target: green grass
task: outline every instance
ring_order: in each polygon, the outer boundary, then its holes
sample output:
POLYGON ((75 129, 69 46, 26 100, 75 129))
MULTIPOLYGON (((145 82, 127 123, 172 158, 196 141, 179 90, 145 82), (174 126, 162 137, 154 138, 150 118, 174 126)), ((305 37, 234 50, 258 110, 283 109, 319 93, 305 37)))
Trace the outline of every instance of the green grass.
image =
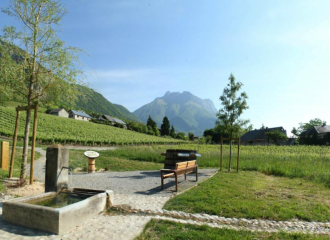
MULTIPOLYGON (((329 147, 310 146, 241 146, 240 157, 240 169, 250 171, 258 171, 268 175, 281 176, 292 178, 301 178, 326 185, 330 188, 330 151, 329 147)), ((202 157, 198 158, 198 164, 200 168, 219 168, 220 156, 220 147, 217 145, 182 144, 184 145, 165 145, 139 146, 131 147, 129 146, 121 147, 111 152, 111 156, 125 159, 134 160, 163 163, 165 158, 159 154, 169 149, 190 149, 195 150, 201 153, 202 157)), ((223 168, 227 170, 229 159, 229 146, 225 145, 223 148, 223 168)), ((236 159, 237 153, 234 147, 232 164, 232 168, 236 169, 236 159)))
POLYGON ((276 233, 258 232, 253 232, 241 230, 237 231, 224 228, 214 228, 204 225, 200 226, 188 224, 177 223, 169 221, 161 220, 156 220, 152 219, 145 227, 143 231, 139 236, 134 239, 139 240, 167 240, 172 239, 196 240, 205 239, 209 240, 216 239, 223 239, 242 240, 246 239, 253 240, 261 239, 280 240, 321 240, 329 239, 329 236, 294 233, 290 233, 280 232, 276 233))
POLYGON ((330 221, 330 192, 328 188, 321 184, 314 183, 301 179, 291 179, 283 177, 277 177, 265 175, 257 172, 243 171, 239 173, 218 173, 213 177, 194 188, 170 200, 165 204, 164 208, 170 210, 175 210, 193 213, 204 213, 229 217, 256 219, 284 220, 297 219, 309 221, 330 221))
MULTIPOLYGON (((152 162, 139 161, 135 160, 128 160, 123 158, 117 157, 112 154, 113 150, 108 150, 106 151, 99 151, 100 155, 96 160, 95 164, 96 170, 102 169, 106 169, 108 171, 127 171, 150 170, 158 170, 162 168, 163 164, 156 163, 152 162)), ((87 172, 88 164, 88 159, 84 155, 84 151, 80 150, 70 150, 70 156, 69 165, 72 169, 81 168, 83 172, 87 172)))

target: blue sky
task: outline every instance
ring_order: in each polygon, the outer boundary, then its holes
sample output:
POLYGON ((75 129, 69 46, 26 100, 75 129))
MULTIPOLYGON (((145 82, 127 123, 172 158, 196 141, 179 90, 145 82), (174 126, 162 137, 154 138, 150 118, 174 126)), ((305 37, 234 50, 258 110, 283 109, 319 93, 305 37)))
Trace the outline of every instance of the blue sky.
MULTIPOLYGON (((60 36, 68 45, 83 48, 89 55, 81 55, 81 60, 90 70, 87 74, 89 83, 92 88, 101 93, 111 102, 121 104, 133 111, 156 98, 164 95, 166 91, 177 92, 188 91, 203 99, 211 99, 217 109, 221 107, 219 99, 231 73, 244 84, 243 89, 249 96, 248 102, 249 108, 241 118, 249 119, 255 128, 260 128, 262 124, 269 127, 283 126, 288 132, 300 122, 305 122, 317 117, 330 123, 330 111, 326 111, 328 105, 330 64, 330 1, 324 0, 305 1, 283 0, 285 1, 243 0, 224 1, 216 0, 179 0, 134 0, 99 0, 95 1, 85 0, 62 0, 68 11, 62 22, 60 36)), ((1 12, 0 19, 0 27, 18 24, 1 12)), ((1 0, 0 7, 8 6, 9 0, 1 0)))

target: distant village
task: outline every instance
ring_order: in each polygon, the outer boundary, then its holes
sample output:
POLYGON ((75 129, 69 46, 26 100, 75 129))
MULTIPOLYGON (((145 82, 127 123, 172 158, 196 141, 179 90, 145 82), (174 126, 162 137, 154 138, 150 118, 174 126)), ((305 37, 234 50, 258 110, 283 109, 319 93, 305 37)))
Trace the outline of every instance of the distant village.
MULTIPOLYGON (((307 145, 330 145, 330 125, 324 125, 316 126, 311 127, 309 130, 303 132, 299 135, 299 139, 293 137, 279 140, 278 145, 293 145, 297 143, 307 145)), ((279 131, 285 136, 287 136, 287 131, 282 127, 276 127, 274 128, 267 128, 257 129, 250 131, 243 135, 240 139, 242 144, 247 145, 265 145, 274 144, 274 141, 269 139, 266 134, 273 131, 279 131)))
MULTIPOLYGON (((71 110, 67 111, 63 108, 58 108, 60 109, 54 109, 49 112, 49 114, 61 117, 67 118, 71 118, 76 120, 89 121, 93 118, 92 117, 83 111, 71 110)), ((110 116, 106 115, 102 115, 98 120, 101 121, 105 121, 105 120, 109 121, 112 125, 120 125, 122 128, 127 129, 126 123, 123 121, 117 118, 114 118, 110 116)))

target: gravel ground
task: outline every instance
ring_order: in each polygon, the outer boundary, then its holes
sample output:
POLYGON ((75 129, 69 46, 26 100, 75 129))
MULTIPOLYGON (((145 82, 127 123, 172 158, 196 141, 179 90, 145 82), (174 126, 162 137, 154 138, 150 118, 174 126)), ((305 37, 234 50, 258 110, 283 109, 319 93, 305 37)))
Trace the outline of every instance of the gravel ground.
MULTIPOLYGON (((164 184, 164 190, 161 190, 161 184, 160 171, 132 171, 128 172, 109 172, 90 174, 74 174, 69 177, 69 187, 76 187, 98 189, 106 189, 113 190, 115 193, 124 194, 149 195, 168 196, 173 194, 175 189, 175 182, 173 178, 165 179, 164 184)), ((185 181, 183 176, 179 178, 179 193, 195 185, 196 183, 194 174, 189 174, 187 177, 187 181, 185 181)), ((218 170, 214 169, 200 169, 198 172, 199 182, 213 175, 218 170)))

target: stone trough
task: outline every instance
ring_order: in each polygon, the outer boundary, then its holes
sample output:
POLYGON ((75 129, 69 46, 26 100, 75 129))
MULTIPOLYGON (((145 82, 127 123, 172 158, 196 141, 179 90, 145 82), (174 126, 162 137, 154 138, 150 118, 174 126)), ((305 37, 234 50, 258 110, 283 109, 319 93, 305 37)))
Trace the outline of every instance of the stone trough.
MULTIPOLYGON (((37 205, 33 203, 49 198, 54 197, 58 194, 55 192, 50 192, 34 196, 14 199, 3 203, 3 210, 2 219, 7 222, 25 227, 37 229, 56 234, 62 234, 71 229, 84 222, 103 211, 113 202, 113 192, 109 190, 104 191, 96 190, 95 194, 88 197, 80 201, 63 207, 57 208, 46 206, 37 205)), ((74 192, 78 189, 69 189, 70 192, 74 192)))
POLYGON ((113 205, 113 191, 109 190, 101 190, 76 188, 68 189, 68 170, 71 170, 68 163, 69 155, 68 149, 60 145, 54 145, 48 148, 47 147, 46 162, 45 187, 45 193, 39 195, 14 199, 3 203, 2 208, 2 219, 6 222, 30 228, 37 229, 56 234, 61 234, 73 228, 105 210, 113 205))

